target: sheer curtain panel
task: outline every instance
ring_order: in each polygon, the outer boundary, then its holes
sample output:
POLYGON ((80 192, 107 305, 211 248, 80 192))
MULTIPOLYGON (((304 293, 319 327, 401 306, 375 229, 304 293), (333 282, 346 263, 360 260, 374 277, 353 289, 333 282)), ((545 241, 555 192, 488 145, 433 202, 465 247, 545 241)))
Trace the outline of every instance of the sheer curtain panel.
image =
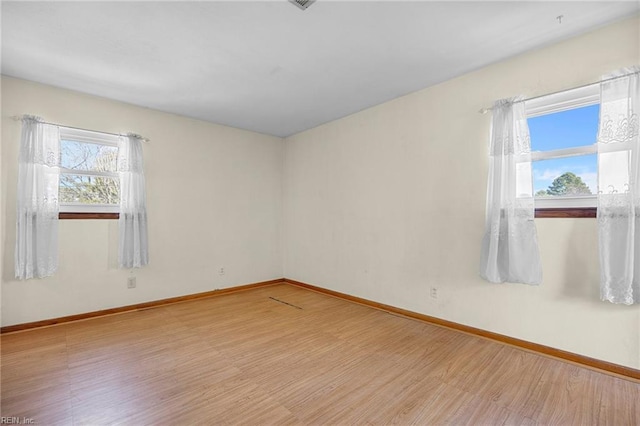
POLYGON ((482 242, 480 275, 488 281, 497 283, 508 282, 531 284, 541 284, 542 274, 534 216, 534 204, 529 133, 523 102, 512 99, 497 101, 492 108, 493 116, 490 141, 489 174, 487 192, 485 234, 482 242))
POLYGON ((40 278, 53 275, 58 265, 58 222, 59 208, 58 197, 60 150, 59 132, 58 127, 43 123, 39 117, 25 116, 22 120, 22 130, 20 146, 18 170, 17 209, 15 260, 15 277, 21 279, 40 278))
POLYGON ((147 219, 146 204, 145 181, 143 170, 143 160, 142 145, 140 137, 130 134, 119 139, 117 164, 120 182, 119 249, 119 267, 124 268, 142 267, 148 263, 147 219))
POLYGON ((640 302, 640 145, 639 130, 640 94, 640 67, 625 69, 603 78, 601 85, 601 101, 600 124, 598 135, 598 225, 600 265, 601 275, 600 279, 601 299, 609 302, 629 305, 640 302))

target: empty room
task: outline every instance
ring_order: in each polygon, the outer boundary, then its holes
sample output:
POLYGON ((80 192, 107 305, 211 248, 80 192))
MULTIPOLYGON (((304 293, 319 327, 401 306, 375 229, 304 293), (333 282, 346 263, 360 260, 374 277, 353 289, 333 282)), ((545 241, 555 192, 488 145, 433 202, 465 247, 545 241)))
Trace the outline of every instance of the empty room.
POLYGON ((267 1, 1 1, 0 288, 0 424, 75 425, 265 424, 572 425, 640 425, 640 2, 632 1, 392 1, 273 0, 267 1))

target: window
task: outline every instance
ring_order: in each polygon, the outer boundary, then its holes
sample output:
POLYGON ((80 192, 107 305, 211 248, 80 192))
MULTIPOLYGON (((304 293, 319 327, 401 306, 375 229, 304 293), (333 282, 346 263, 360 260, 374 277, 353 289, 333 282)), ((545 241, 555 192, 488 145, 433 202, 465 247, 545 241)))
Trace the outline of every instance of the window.
POLYGON ((589 86, 529 100, 525 104, 531 141, 532 178, 537 217, 562 216, 581 216, 594 217, 597 203, 598 180, 597 175, 597 138, 600 104, 598 83, 589 86), (539 214, 545 210, 562 214, 539 214))
POLYGON ((60 127, 60 144, 61 162, 59 190, 59 198, 61 217, 66 213, 119 213, 119 180, 116 167, 118 148, 118 136, 97 132, 60 127))

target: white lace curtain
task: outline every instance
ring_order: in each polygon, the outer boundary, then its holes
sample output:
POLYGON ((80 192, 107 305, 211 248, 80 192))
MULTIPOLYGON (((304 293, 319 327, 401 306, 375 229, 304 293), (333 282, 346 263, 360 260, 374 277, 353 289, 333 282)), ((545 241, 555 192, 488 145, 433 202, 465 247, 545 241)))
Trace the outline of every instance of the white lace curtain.
MULTIPOLYGON (((59 205, 58 197, 60 169, 60 134, 58 126, 45 123, 38 117, 23 116, 18 173, 15 263, 15 276, 19 279, 41 278, 53 275, 58 265, 58 227, 59 205)), ((148 264, 147 221, 141 140, 137 134, 119 138, 117 166, 120 180, 120 217, 119 266, 125 268, 140 267, 148 264)))
POLYGON ((19 279, 39 278, 53 275, 58 265, 58 218, 59 212, 58 193, 60 152, 59 127, 44 123, 39 117, 25 116, 22 121, 22 130, 20 146, 18 172, 16 237, 15 258, 15 276, 19 279))
POLYGON ((119 141, 117 165, 120 179, 119 254, 119 265, 123 268, 141 267, 148 264, 147 218, 146 205, 145 180, 143 170, 143 162, 142 149, 140 137, 131 134, 125 137, 120 137, 119 141))
POLYGON ((493 116, 490 144, 490 159, 487 195, 485 234, 482 243, 480 276, 491 282, 515 282, 529 284, 540 284, 542 275, 534 216, 534 205, 529 132, 523 103, 515 99, 498 101, 492 106, 493 116))
POLYGON ((600 123, 598 137, 598 177, 599 181, 598 206, 598 219, 601 298, 614 303, 629 304, 640 303, 640 145, 639 128, 640 98, 640 68, 625 69, 604 78, 601 84, 601 102, 600 123))

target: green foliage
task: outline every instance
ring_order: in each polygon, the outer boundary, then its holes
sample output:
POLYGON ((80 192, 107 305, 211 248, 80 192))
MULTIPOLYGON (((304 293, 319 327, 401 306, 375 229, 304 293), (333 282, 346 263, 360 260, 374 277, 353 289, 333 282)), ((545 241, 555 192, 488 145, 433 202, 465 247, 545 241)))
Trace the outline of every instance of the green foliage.
POLYGON ((535 196, 539 197, 542 196, 552 196, 575 195, 591 195, 592 193, 589 187, 584 182, 580 176, 578 176, 571 172, 566 172, 555 179, 546 191, 542 190, 536 192, 535 196))

